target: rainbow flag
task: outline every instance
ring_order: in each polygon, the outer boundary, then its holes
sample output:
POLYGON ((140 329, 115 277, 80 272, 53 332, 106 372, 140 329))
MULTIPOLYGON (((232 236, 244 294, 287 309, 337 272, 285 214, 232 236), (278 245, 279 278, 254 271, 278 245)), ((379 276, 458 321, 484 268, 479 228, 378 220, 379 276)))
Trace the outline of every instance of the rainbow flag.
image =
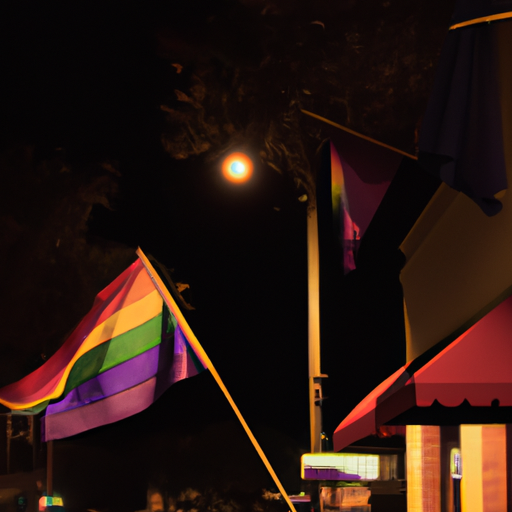
POLYGON ((113 282, 97 295, 92 308, 59 350, 40 368, 19 381, 0 389, 0 403, 19 414, 34 414, 46 409, 42 422, 42 440, 47 441, 68 437, 96 427, 119 421, 146 409, 171 385, 208 369, 224 394, 291 511, 295 512, 295 508, 265 455, 209 358, 193 333, 173 298, 147 258, 139 247, 137 254, 139 258, 113 282))
POLYGON ((46 409, 42 422, 42 436, 45 441, 64 438, 103 425, 118 421, 146 409, 170 386, 178 381, 195 375, 207 367, 207 358, 171 296, 155 277, 156 273, 139 249, 139 258, 115 280, 97 295, 92 308, 57 352, 42 366, 19 381, 0 389, 0 402, 15 413, 34 414, 46 409))

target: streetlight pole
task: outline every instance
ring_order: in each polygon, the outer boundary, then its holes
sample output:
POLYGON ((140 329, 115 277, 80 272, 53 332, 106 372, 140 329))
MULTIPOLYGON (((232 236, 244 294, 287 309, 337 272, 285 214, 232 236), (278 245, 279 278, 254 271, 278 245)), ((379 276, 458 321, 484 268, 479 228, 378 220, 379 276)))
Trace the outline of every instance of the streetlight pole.
POLYGON ((308 287, 308 360, 310 427, 311 453, 321 453, 322 412, 321 408, 322 400, 322 379, 327 376, 321 374, 320 365, 320 335, 319 258, 318 220, 316 204, 308 209, 307 220, 308 287))
MULTIPOLYGON (((316 197, 313 197, 313 205, 308 207, 307 216, 307 245, 308 267, 308 358, 309 392, 310 432, 310 453, 320 453, 322 449, 322 383, 322 379, 328 376, 321 374, 320 365, 320 289, 318 220, 318 216, 316 204, 316 197)), ((320 499, 320 489, 319 482, 311 482, 310 491, 311 510, 321 510, 320 499)))

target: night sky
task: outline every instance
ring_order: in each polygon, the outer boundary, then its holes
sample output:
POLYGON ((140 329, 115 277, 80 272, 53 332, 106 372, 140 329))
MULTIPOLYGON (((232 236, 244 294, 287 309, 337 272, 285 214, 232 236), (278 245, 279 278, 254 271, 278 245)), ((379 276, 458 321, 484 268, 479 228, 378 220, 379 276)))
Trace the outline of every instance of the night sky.
MULTIPOLYGON (((73 3, 4 2, 1 7, 0 210, 1 300, 0 385, 11 383, 42 364, 59 346, 89 308, 95 295, 134 260, 137 245, 170 269, 174 280, 191 285, 186 297, 196 309, 185 316, 280 475, 291 488, 300 486, 297 462, 301 451, 308 451, 306 204, 297 198, 311 190, 318 160, 315 152, 330 132, 300 113, 301 107, 410 153, 415 153, 415 140, 452 10, 451 2, 437 1, 301 2, 247 0, 173 2, 73 3), (255 173, 250 183, 236 186, 226 183, 219 174, 221 158, 237 148, 254 157, 255 173)), ((272 486, 212 377, 205 374, 173 386, 151 410, 123 422, 88 433, 56 445, 62 468, 77 460, 71 445, 84 465, 108 451, 108 460, 122 460, 127 446, 137 446, 131 465, 103 464, 115 487, 120 481, 143 493, 149 479, 172 473, 175 488, 215 478, 222 482, 232 478, 272 486), (232 469, 212 468, 212 460, 221 456, 232 469)), ((398 259, 343 277, 335 273, 323 277, 322 371, 330 376, 325 385, 325 429, 329 434, 366 393, 405 362, 398 259)), ((62 483, 69 472, 61 469, 62 483)))

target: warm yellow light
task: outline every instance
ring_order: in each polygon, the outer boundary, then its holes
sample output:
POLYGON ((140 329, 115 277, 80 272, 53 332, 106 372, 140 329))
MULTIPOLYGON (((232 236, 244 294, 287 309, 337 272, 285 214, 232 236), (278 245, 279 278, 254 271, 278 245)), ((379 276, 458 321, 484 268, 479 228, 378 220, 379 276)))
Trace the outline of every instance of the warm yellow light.
POLYGON ((247 155, 239 152, 235 152, 226 157, 222 164, 222 172, 224 177, 228 180, 234 183, 243 183, 250 179, 253 171, 253 163, 247 155))
POLYGON ((461 483, 462 512, 486 512, 507 510, 507 490, 506 429, 505 425, 460 425, 460 437, 462 460, 464 465, 461 483))
POLYGON ((440 483, 440 428, 436 426, 427 426, 407 425, 406 436, 407 480, 407 512, 440 512, 441 508, 440 483))

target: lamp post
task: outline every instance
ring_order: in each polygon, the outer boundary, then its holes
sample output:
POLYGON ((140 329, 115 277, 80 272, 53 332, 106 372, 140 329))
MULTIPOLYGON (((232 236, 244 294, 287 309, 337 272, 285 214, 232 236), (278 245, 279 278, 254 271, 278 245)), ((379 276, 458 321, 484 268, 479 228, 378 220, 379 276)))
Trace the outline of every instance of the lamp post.
MULTIPOLYGON (((316 196, 313 201, 309 203, 307 214, 307 246, 308 268, 308 370, 309 392, 310 436, 310 453, 318 453, 322 452, 322 379, 328 376, 321 373, 320 364, 320 305, 319 284, 320 272, 318 224, 318 217, 316 201, 316 196)), ((310 489, 310 496, 311 510, 320 510, 320 487, 319 482, 311 482, 310 489)), ((300 201, 308 201, 307 196, 301 196, 300 201)))
POLYGON ((308 358, 309 392, 310 432, 311 453, 320 453, 322 449, 321 437, 322 429, 322 379, 328 376, 321 373, 320 364, 320 324, 319 291, 319 255, 318 220, 316 205, 308 209, 307 224, 308 283, 308 358))

